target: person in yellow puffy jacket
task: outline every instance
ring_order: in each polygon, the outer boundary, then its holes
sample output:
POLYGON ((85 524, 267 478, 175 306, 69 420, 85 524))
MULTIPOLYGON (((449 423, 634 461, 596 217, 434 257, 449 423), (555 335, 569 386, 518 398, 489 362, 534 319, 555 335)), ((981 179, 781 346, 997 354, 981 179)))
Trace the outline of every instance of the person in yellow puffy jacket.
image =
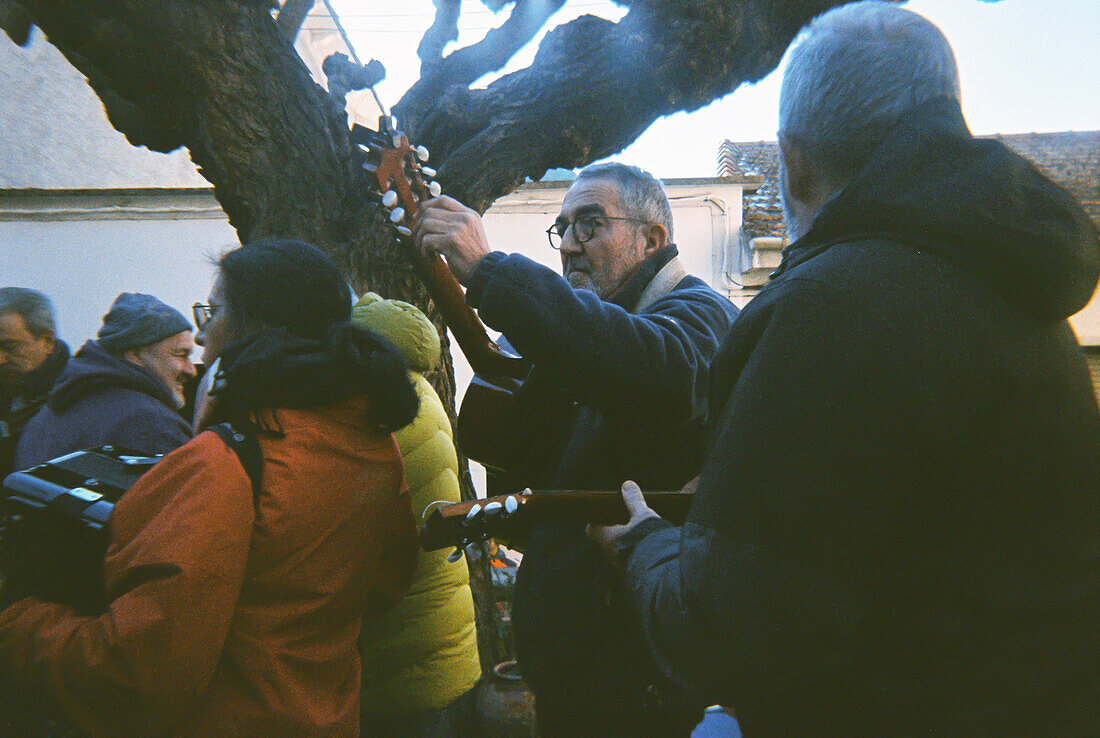
MULTIPOLYGON (((473 689, 481 676, 468 571, 464 562, 448 563, 446 551, 422 552, 409 592, 399 604, 379 618, 364 622, 360 640, 363 673, 361 695, 362 735, 398 738, 474 735, 473 689)), ((413 422, 394 434, 405 463, 406 478, 415 514, 419 516, 433 501, 459 502, 458 464, 448 416, 437 394, 422 374, 436 367, 441 351, 438 333, 426 316, 413 305, 367 293, 352 310, 352 323, 386 337, 405 356, 421 407, 413 422)))

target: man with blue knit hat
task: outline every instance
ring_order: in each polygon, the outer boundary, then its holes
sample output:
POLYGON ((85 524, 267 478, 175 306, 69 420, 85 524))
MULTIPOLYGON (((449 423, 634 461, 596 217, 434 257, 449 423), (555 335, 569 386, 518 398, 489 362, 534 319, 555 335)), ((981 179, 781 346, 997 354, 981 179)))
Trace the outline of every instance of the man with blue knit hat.
POLYGON ((76 450, 108 444, 147 454, 167 453, 191 439, 191 427, 178 412, 184 405, 184 383, 197 372, 190 358, 193 347, 190 323, 181 313, 149 294, 121 293, 112 304, 94 341, 87 341, 72 358, 58 380, 45 406, 28 422, 15 452, 16 468, 25 468, 76 450))

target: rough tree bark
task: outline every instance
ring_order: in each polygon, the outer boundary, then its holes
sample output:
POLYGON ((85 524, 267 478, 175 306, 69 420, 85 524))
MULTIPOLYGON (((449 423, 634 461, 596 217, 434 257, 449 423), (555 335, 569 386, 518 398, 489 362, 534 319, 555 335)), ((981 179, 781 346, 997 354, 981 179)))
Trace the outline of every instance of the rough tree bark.
POLYGON ((303 23, 315 4, 315 0, 285 0, 276 17, 276 22, 280 30, 287 39, 294 41, 303 23))
MULTIPOLYGON (((274 3, 261 0, 0 0, 0 27, 22 44, 33 21, 86 77, 103 102, 112 124, 134 144, 166 152, 185 145, 244 243, 265 236, 297 237, 317 245, 337 259, 358 292, 369 289, 414 303, 440 320, 379 212, 375 188, 361 168, 361 153, 349 143, 345 116, 330 94, 316 85, 294 51, 286 31, 297 27, 308 0, 291 0, 282 24, 273 17, 274 3)), ((679 110, 693 110, 772 70, 798 28, 815 14, 844 0, 621 0, 630 10, 618 24, 586 15, 548 34, 530 68, 499 79, 486 89, 471 89, 477 78, 500 67, 537 32, 563 0, 483 0, 491 9, 513 4, 509 18, 478 45, 441 56, 459 14, 459 0, 437 0, 438 18, 421 43, 422 78, 396 107, 405 129, 431 149, 443 188, 480 211, 529 177, 537 179, 550 167, 576 167, 623 149, 657 118, 679 110)), ((490 638, 484 567, 475 565, 482 655, 487 666, 503 657, 503 645, 490 638)), ((453 373, 447 352, 444 367, 431 378, 454 416, 453 373)))

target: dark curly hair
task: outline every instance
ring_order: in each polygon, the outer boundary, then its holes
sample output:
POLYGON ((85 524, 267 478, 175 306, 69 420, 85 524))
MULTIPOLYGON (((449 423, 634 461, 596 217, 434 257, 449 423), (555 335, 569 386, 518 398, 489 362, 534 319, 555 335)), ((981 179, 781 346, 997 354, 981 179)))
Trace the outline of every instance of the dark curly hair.
POLYGON ((228 420, 269 430, 261 420, 266 409, 323 407, 347 398, 367 394, 370 398, 369 421, 388 432, 409 424, 418 412, 418 399, 407 373, 405 360, 386 339, 349 323, 352 293, 338 268, 324 253, 307 243, 283 238, 251 242, 226 254, 217 262, 232 320, 248 320, 260 328, 225 348, 220 357, 218 403, 213 422, 228 420))
POLYGON ((247 319, 266 327, 283 328, 302 337, 319 337, 331 324, 350 320, 351 292, 347 282, 334 262, 320 250, 305 242, 289 239, 267 239, 246 244, 223 255, 217 263, 229 308, 236 319, 247 319))

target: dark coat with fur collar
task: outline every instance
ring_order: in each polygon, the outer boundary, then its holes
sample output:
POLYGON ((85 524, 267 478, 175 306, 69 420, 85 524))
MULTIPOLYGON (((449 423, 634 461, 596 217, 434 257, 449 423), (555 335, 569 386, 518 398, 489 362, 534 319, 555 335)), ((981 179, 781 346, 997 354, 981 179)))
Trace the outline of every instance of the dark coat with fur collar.
POLYGON ((178 414, 172 393, 161 380, 146 370, 103 351, 95 341, 87 341, 68 363, 58 380, 45 406, 27 423, 16 450, 15 460, 17 468, 23 469, 76 450, 108 444, 147 454, 168 453, 191 439, 191 426, 178 414))

